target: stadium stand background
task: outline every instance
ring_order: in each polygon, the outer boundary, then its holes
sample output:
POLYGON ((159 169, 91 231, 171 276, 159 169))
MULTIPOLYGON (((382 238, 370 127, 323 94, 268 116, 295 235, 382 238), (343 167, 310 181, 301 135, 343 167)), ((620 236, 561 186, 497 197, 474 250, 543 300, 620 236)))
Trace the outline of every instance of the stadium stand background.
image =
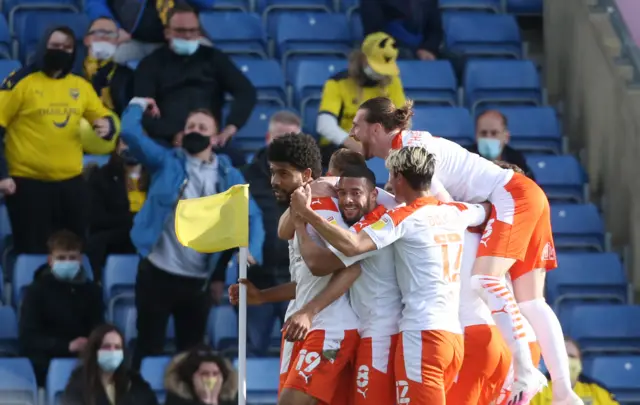
MULTIPOLYGON (((474 141, 473 116, 488 108, 497 108, 508 116, 512 135, 511 146, 524 151, 538 181, 552 201, 553 229, 557 244, 559 269, 549 274, 546 294, 561 320, 565 331, 583 347, 585 371, 603 382, 626 404, 640 404, 640 306, 633 306, 630 282, 640 283, 633 257, 640 257, 640 210, 640 190, 633 165, 638 155, 638 93, 629 83, 638 79, 632 44, 610 0, 553 0, 544 2, 546 57, 544 82, 524 43, 516 15, 540 15, 543 11, 543 0, 441 0, 447 49, 469 56, 462 82, 458 82, 450 62, 400 61, 406 95, 416 101, 415 129, 424 129, 466 145, 474 141), (606 225, 600 213, 605 208, 606 225)), ((285 106, 301 112, 306 132, 315 133, 315 118, 324 80, 346 66, 345 56, 362 38, 356 0, 229 0, 217 0, 216 10, 201 14, 202 26, 218 47, 228 52, 259 90, 260 101, 249 122, 233 140, 248 156, 263 144, 269 115, 285 106)), ((68 0, 44 3, 33 0, 4 0, 0 22, 0 78, 30 60, 35 44, 48 25, 68 24, 81 39, 90 21, 82 14, 83 4, 68 0)), ((23 288, 31 282, 34 270, 46 259, 41 256, 12 257, 9 222, 3 205, 0 209, 0 248, 3 254, 0 289, 0 352, 6 356, 17 356, 17 313, 23 288)), ((29 361, 21 358, 0 357, 0 402, 56 403, 76 360, 60 358, 51 363, 45 391, 37 389, 29 361)), ((108 258, 103 274, 102 286, 109 319, 123 330, 129 348, 136 335, 133 293, 138 257, 116 254, 108 258)), ((250 404, 274 404, 278 378, 279 326, 274 320, 272 357, 248 359, 248 392, 250 404)), ((227 304, 211 310, 208 332, 209 343, 222 352, 233 357, 237 346, 237 315, 227 304)), ((163 371, 169 357, 145 358, 141 372, 163 399, 163 371)), ((381 182, 388 176, 380 159, 369 161, 381 182)), ((236 269, 232 264, 227 271, 227 285, 236 279, 236 269)), ((166 349, 171 350, 173 326, 170 322, 166 349)), ((87 161, 106 162, 105 157, 87 156, 87 161)))

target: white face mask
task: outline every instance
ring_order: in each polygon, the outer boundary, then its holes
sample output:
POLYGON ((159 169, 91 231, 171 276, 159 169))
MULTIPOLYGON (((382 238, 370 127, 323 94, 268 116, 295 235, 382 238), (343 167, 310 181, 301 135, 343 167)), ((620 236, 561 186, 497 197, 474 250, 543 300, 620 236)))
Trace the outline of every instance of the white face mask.
POLYGON ((98 60, 102 61, 107 60, 112 58, 116 52, 117 46, 111 43, 107 42, 103 42, 92 42, 90 49, 91 55, 98 60))
POLYGON ((378 73, 373 70, 370 66, 366 66, 363 70, 365 75, 370 79, 374 81, 378 82, 384 79, 386 77, 385 76, 378 73))

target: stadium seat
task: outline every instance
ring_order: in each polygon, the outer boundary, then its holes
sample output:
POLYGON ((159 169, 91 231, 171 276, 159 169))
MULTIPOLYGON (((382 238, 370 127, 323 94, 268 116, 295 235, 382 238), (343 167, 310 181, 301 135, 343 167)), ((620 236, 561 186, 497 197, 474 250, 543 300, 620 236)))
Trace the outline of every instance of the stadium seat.
MULTIPOLYGON (((277 394, 279 382, 279 373, 280 367, 278 358, 247 358, 247 403, 254 404, 275 405, 277 402, 277 394)), ((234 366, 237 367, 237 358, 234 362, 234 366)))
POLYGON ((251 0, 247 1, 248 0, 216 0, 213 5, 214 10, 231 10, 236 11, 247 12, 251 8, 250 6, 251 0))
POLYGON ((599 353, 636 354, 640 353, 640 306, 626 305, 582 305, 572 308, 568 315, 561 318, 565 321, 563 328, 566 335, 570 336, 578 342, 583 356, 599 353))
POLYGON ((85 167, 91 164, 94 164, 100 167, 103 166, 108 163, 109 160, 111 155, 92 155, 88 154, 83 156, 83 164, 85 167))
POLYGON ((104 268, 102 284, 103 288, 103 297, 104 301, 107 305, 107 318, 116 325, 124 325, 125 315, 125 309, 127 305, 133 305, 135 296, 135 283, 137 275, 139 260, 139 255, 131 254, 133 255, 109 255, 104 268))
POLYGON ((355 13, 350 15, 349 19, 349 23, 352 37, 353 41, 357 44, 360 44, 364 38, 364 30, 362 22, 359 13, 355 13))
MULTIPOLYGON (((137 309, 133 306, 131 306, 126 309, 126 324, 124 328, 124 333, 126 345, 129 348, 133 349, 135 346, 135 341, 137 338, 137 309)), ((165 353, 173 352, 173 346, 175 335, 175 325, 173 316, 171 316, 168 321, 166 330, 165 353)))
POLYGON ((376 185, 379 187, 383 187, 387 182, 389 178, 389 174, 388 170, 385 165, 385 161, 383 159, 376 157, 367 160, 367 165, 370 170, 374 173, 376 180, 376 185))
POLYGON ((617 356, 599 356, 594 358, 591 364, 589 375, 604 385, 609 391, 615 395, 615 400, 622 405, 636 405, 640 403, 640 356, 625 356, 621 357, 617 356))
POLYGON ((345 13, 350 14, 351 14, 356 11, 359 10, 360 4, 359 6, 360 1, 358 0, 339 0, 338 3, 338 10, 345 13))
POLYGON ((51 27, 64 25, 68 26, 73 30, 77 40, 82 40, 89 26, 89 21, 87 16, 83 14, 75 13, 71 11, 33 11, 22 13, 16 17, 12 24, 10 19, 10 27, 12 27, 14 36, 17 37, 19 47, 14 49, 14 56, 19 56, 23 63, 28 64, 34 55, 37 45, 46 31, 51 27))
POLYGON ((288 61, 294 57, 305 55, 342 56, 347 57, 351 51, 352 42, 350 29, 346 16, 339 14, 305 13, 288 14, 283 13, 278 19, 275 36, 276 54, 282 61, 282 65, 286 72, 288 61))
POLYGON ((212 308, 209 316, 208 327, 208 334, 211 345, 217 350, 227 352, 234 352, 237 350, 238 338, 238 318, 234 309, 230 306, 218 306, 212 308))
POLYGON ((78 360, 73 358, 56 358, 51 360, 47 374, 46 381, 46 387, 47 405, 58 405, 60 402, 60 398, 64 391, 71 375, 78 363, 78 360))
POLYGON ((500 57, 518 59, 523 58, 522 43, 519 27, 514 16, 502 14, 494 14, 471 12, 444 12, 443 17, 443 27, 445 35, 445 47, 449 53, 469 57, 500 57))
POLYGON ((142 360, 140 369, 140 373, 144 380, 148 382, 158 399, 159 403, 164 403, 166 394, 164 386, 164 375, 167 367, 171 361, 171 357, 167 356, 156 356, 154 357, 147 357, 142 360))
POLYGON ((500 13, 502 10, 501 0, 439 0, 439 6, 441 10, 446 11, 487 11, 496 13, 500 13))
POLYGON ((580 252, 578 253, 561 253, 557 254, 558 269, 547 273, 545 285, 545 294, 547 301, 553 306, 556 313, 560 314, 565 310, 569 310, 577 305, 592 302, 603 303, 626 304, 628 296, 628 283, 624 268, 617 254, 611 253, 604 253, 580 252))
MULTIPOLYGON (((21 301, 24 290, 33 280, 35 274, 39 267, 47 263, 47 255, 34 255, 22 254, 17 257, 13 270, 12 283, 13 288, 12 293, 12 303, 17 309, 21 301)), ((87 257, 83 255, 83 260, 82 265, 86 276, 89 280, 93 280, 93 272, 87 257)))
POLYGON ((567 250, 605 251, 605 231, 603 222, 594 204, 553 204, 551 207, 551 219, 554 239, 556 250, 567 250))
POLYGON ((264 102, 260 104, 272 104, 284 107, 286 103, 287 96, 284 76, 281 68, 277 61, 273 60, 261 60, 233 59, 238 67, 247 77, 252 82, 258 93, 258 100, 264 102))
POLYGON ((300 110, 304 110, 305 104, 312 100, 320 100, 325 82, 335 74, 347 69, 347 61, 343 59, 330 59, 318 60, 300 59, 289 65, 293 68, 289 72, 288 80, 293 86, 293 105, 300 106, 300 110))
POLYGON ((551 107, 521 107, 502 107, 498 109, 508 119, 508 128, 511 135, 509 145, 523 152, 561 154, 563 153, 563 142, 557 117, 555 110, 551 107))
POLYGON ((225 277, 225 285, 228 286, 234 284, 238 282, 238 275, 239 271, 238 266, 238 260, 237 255, 234 255, 229 264, 226 270, 225 277))
POLYGON ((14 356, 19 354, 18 329, 17 317, 14 309, 10 306, 2 306, 0 309, 0 357, 5 356, 14 356))
POLYGON ((19 404, 38 405, 38 400, 37 385, 35 375, 31 364, 29 360, 25 358, 0 358, 0 404, 19 404))
POLYGON ((465 105, 471 109, 474 116, 476 109, 484 104, 531 105, 537 106, 543 103, 543 92, 540 82, 539 75, 533 62, 526 60, 472 60, 467 63, 464 75, 465 105))
POLYGON ((543 0, 506 0, 506 12, 510 14, 521 15, 541 15, 543 11, 543 0))
POLYGON ((575 157, 569 155, 559 156, 536 156, 527 158, 527 164, 533 173, 537 183, 542 187, 550 201, 583 203, 587 201, 587 191, 585 183, 586 179, 586 174, 580 164, 575 157))
POLYGON ((268 130, 269 121, 272 115, 284 108, 272 106, 259 105, 254 108, 248 121, 238 132, 234 137, 232 141, 233 146, 245 152, 254 152, 266 146, 266 137, 268 130))
MULTIPOLYGON (((12 234, 11 225, 8 214, 6 206, 3 201, 0 205, 0 251, 3 255, 3 259, 2 268, 7 269, 5 262, 6 249, 9 248, 10 242, 10 238, 12 234)), ((4 278, 0 280, 4 282, 4 278)), ((2 296, 4 299, 4 294, 2 296)))
POLYGON ((203 30, 207 37, 213 41, 216 47, 228 54, 239 54, 256 56, 267 60, 267 46, 266 33, 262 25, 262 21, 258 15, 253 13, 221 12, 202 12, 199 17, 203 30))
POLYGON ((445 60, 425 62, 425 61, 401 60, 397 62, 400 70, 400 75, 406 97, 412 99, 417 104, 432 104, 457 106, 458 86, 454 71, 450 62, 445 60))
MULTIPOLYGON (((11 35, 7 21, 4 16, 5 15, 0 15, 0 58, 10 60, 12 59, 12 50, 11 52, 12 44, 11 35)), ((4 69, 1 70, 0 74, 4 73, 4 69)), ((6 77, 5 73, 2 77, 6 77)))
POLYGON ((468 110, 461 107, 417 107, 412 122, 412 128, 416 130, 422 130, 427 131, 436 136, 443 137, 460 144, 464 146, 468 146, 475 143, 474 124, 468 110))
POLYGON ((280 24, 279 17, 285 14, 300 14, 309 12, 320 13, 331 13, 333 10, 333 0, 256 0, 256 5, 257 11, 262 13, 263 22, 267 29, 269 36, 273 37, 277 28, 277 24, 280 24))

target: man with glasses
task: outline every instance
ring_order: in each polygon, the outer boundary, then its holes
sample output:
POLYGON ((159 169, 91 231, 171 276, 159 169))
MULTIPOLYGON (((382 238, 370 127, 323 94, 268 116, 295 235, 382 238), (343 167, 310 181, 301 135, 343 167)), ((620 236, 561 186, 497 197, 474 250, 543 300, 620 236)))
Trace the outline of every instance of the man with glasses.
MULTIPOLYGON (((223 128, 216 140, 214 147, 223 147, 237 131, 247 121, 256 102, 256 90, 248 79, 235 65, 226 54, 214 47, 200 46, 201 32, 198 16, 195 10, 187 5, 178 5, 168 12, 165 34, 168 44, 163 46, 141 61, 135 73, 134 86, 134 96, 139 97, 155 98, 161 113, 160 118, 148 117, 142 121, 149 136, 168 145, 182 129, 189 112, 198 109, 206 109, 212 112, 218 125, 223 128), (224 119, 225 127, 219 125, 223 122, 222 111, 227 93, 233 97, 228 114, 224 119)), ((226 153, 219 149, 217 153, 226 153)))

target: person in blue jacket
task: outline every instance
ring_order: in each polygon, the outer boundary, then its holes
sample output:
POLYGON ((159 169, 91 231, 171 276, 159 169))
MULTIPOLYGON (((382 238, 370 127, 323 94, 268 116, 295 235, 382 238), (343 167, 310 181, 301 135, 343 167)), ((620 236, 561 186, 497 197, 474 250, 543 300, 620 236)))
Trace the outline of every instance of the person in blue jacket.
MULTIPOLYGON (((168 149, 158 144, 144 134, 141 122, 144 113, 159 114, 155 100, 147 98, 133 98, 123 115, 121 135, 128 147, 128 153, 139 161, 152 175, 145 203, 135 218, 130 239, 141 257, 135 287, 135 303, 137 310, 137 341, 133 363, 137 369, 143 357, 162 354, 165 342, 167 325, 171 315, 174 320, 177 351, 184 351, 201 342, 205 334, 207 321, 212 299, 206 287, 220 257, 221 253, 203 254, 181 245, 175 235, 175 208, 180 199, 197 198, 222 192, 234 185, 247 183, 240 171, 234 168, 226 155, 215 155, 212 150, 214 132, 207 129, 215 124, 213 117, 199 110, 188 117, 181 148, 168 149)), ((250 199, 249 212, 249 264, 260 264, 262 260, 262 247, 264 239, 264 231, 261 212, 254 201, 250 199)))

